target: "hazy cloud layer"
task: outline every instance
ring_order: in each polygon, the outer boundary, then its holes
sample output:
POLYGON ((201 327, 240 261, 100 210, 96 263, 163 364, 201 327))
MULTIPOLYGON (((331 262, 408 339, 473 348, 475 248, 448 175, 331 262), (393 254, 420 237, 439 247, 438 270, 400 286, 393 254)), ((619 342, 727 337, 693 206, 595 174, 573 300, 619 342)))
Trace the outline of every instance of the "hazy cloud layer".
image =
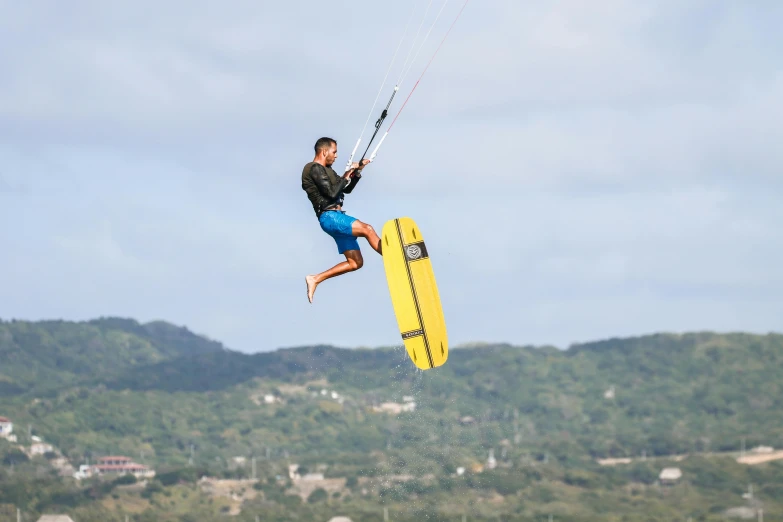
MULTIPOLYGON (((408 214, 420 223, 429 245, 453 343, 480 340, 554 344, 663 330, 779 330, 783 313, 783 205, 783 39, 783 6, 776 2, 667 1, 527 2, 471 1, 345 208, 379 230, 387 219, 408 214)), ((326 134, 339 140, 341 169, 353 148, 414 5, 410 35, 414 34, 429 0, 380 5, 344 0, 327 5, 312 2, 188 1, 115 3, 85 1, 0 4, 0 216, 3 222, 3 318, 90 318, 105 314, 174 321, 247 352, 315 342, 349 345, 398 345, 399 338, 380 259, 363 241, 365 268, 319 286, 313 306, 306 301, 304 277, 341 261, 332 240, 321 231, 298 181, 302 166, 311 159, 314 139, 326 134)), ((421 36, 443 6, 442 14, 397 95, 383 130, 388 127, 464 2, 433 0, 421 36)), ((365 134, 365 144, 410 48, 406 39, 365 134)))

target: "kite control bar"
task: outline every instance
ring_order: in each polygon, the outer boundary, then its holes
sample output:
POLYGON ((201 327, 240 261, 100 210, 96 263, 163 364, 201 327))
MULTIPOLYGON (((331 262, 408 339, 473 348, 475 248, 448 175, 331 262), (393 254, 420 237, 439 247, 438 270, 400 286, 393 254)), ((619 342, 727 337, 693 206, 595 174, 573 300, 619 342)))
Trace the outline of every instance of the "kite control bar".
POLYGON ((376 122, 375 127, 375 131, 372 136, 366 148, 362 157, 359 162, 360 163, 365 157, 373 140, 374 140, 383 122, 388 114, 388 110, 400 86, 395 86, 393 93, 388 102, 386 107, 383 111, 380 118, 376 122))

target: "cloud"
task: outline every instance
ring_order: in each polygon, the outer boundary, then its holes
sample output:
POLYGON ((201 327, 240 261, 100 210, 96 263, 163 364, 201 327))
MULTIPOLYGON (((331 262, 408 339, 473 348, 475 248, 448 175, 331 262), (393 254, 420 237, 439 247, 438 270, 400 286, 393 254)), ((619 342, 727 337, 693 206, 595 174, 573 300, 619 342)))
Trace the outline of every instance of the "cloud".
MULTIPOLYGON (((783 188, 783 76, 778 28, 783 20, 782 7, 708 1, 643 3, 614 0, 565 2, 470 2, 405 108, 345 209, 379 229, 387 219, 408 214, 418 221, 428 240, 453 343, 476 339, 558 343, 666 329, 727 328, 761 330, 775 328, 783 308, 779 191, 783 188)), ((303 277, 342 261, 331 239, 322 232, 298 183, 302 166, 312 158, 312 143, 323 134, 339 139, 339 170, 351 152, 414 5, 389 7, 344 0, 326 7, 308 2, 273 4, 237 0, 221 5, 202 1, 116 4, 85 1, 10 5, 0 8, 0 47, 14 52, 0 53, 0 216, 7 225, 0 269, 9 275, 0 316, 86 318, 110 314, 177 321, 245 351, 319 342, 353 345, 399 344, 381 261, 367 246, 362 271, 323 283, 312 306, 305 299, 303 277)), ((461 6, 449 1, 396 97, 381 132, 392 122, 461 6)), ((412 40, 405 40, 370 120, 362 150, 401 70, 412 40)), ((422 36, 444 3, 433 2, 422 36)), ((425 5, 420 3, 411 23, 416 29, 425 5)))

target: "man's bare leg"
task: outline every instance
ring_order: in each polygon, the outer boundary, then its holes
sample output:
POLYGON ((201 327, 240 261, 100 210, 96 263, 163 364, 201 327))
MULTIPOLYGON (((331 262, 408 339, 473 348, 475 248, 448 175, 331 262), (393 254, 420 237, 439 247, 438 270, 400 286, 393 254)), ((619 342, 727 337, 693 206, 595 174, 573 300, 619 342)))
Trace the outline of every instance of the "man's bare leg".
POLYGON ((306 280, 309 302, 312 303, 315 290, 318 284, 327 279, 341 275, 345 273, 357 270, 363 266, 363 258, 360 250, 349 250, 344 252, 346 260, 319 274, 306 276, 306 280))
POLYGON ((362 222, 356 219, 352 224, 352 235, 359 237, 364 237, 375 251, 382 255, 381 240, 371 225, 362 222))

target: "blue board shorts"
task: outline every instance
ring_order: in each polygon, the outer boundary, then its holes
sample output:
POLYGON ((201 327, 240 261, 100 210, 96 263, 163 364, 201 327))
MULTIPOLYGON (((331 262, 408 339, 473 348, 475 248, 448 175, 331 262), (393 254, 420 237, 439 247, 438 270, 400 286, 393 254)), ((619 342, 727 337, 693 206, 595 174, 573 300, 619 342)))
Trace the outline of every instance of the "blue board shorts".
POLYGON ((336 242, 338 249, 338 253, 342 254, 348 250, 359 250, 360 248, 356 237, 352 235, 352 223, 357 219, 346 214, 341 210, 332 210, 330 211, 324 211, 319 218, 319 222, 323 231, 332 237, 336 242))

